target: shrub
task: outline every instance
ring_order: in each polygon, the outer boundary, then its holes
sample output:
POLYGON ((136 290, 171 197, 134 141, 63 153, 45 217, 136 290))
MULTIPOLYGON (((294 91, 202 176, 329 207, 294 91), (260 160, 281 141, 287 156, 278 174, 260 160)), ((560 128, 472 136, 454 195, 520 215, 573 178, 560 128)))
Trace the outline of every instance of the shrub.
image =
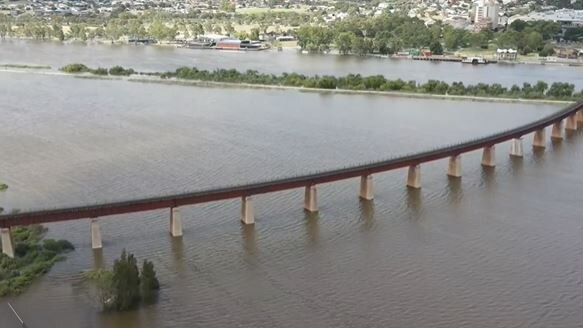
POLYGON ((67 240, 61 239, 57 241, 57 242, 60 247, 61 250, 64 251, 70 251, 75 249, 75 248, 72 243, 67 240))
POLYGON ((98 68, 93 70, 90 72, 96 75, 101 75, 103 76, 108 75, 108 70, 105 68, 98 68))
POLYGON ((63 67, 60 70, 67 73, 79 73, 88 72, 90 71, 88 67, 86 65, 77 63, 73 63, 75 64, 70 64, 63 67))
POLYGON ((121 76, 128 76, 133 74, 136 72, 132 69, 126 69, 120 66, 115 66, 109 69, 109 73, 110 75, 121 76))

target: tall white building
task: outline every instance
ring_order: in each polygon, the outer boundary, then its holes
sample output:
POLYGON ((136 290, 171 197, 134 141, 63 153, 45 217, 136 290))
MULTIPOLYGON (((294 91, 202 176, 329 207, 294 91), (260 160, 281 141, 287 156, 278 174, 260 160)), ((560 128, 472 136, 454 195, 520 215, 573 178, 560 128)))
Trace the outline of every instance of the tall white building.
POLYGON ((477 0, 474 5, 474 22, 477 27, 481 28, 485 27, 490 26, 494 28, 498 27, 499 15, 499 6, 496 0, 477 0))

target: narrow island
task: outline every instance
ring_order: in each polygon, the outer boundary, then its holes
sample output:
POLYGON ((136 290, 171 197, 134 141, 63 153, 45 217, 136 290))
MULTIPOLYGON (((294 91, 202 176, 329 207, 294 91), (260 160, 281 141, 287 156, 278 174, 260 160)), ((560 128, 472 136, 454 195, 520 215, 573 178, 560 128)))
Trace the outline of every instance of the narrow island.
POLYGON ((262 73, 252 70, 241 72, 235 69, 202 70, 195 67, 180 67, 174 71, 160 72, 138 72, 131 68, 116 66, 109 68, 91 68, 83 64, 75 63, 64 66, 60 70, 65 73, 85 76, 106 77, 121 77, 140 76, 144 79, 132 81, 152 82, 161 81, 190 81, 198 84, 203 83, 226 86, 267 87, 329 91, 361 92, 413 96, 438 96, 452 98, 487 100, 498 99, 511 101, 522 100, 531 100, 573 102, 583 97, 583 90, 576 92, 574 84, 566 82, 555 82, 550 85, 542 80, 534 84, 524 83, 520 86, 516 84, 509 88, 497 83, 492 84, 480 83, 473 85, 466 85, 462 82, 454 82, 450 84, 444 81, 432 80, 422 83, 413 80, 407 81, 400 79, 388 79, 381 75, 365 76, 358 74, 350 74, 339 77, 326 75, 322 76, 308 76, 296 73, 283 73, 279 75, 262 73))

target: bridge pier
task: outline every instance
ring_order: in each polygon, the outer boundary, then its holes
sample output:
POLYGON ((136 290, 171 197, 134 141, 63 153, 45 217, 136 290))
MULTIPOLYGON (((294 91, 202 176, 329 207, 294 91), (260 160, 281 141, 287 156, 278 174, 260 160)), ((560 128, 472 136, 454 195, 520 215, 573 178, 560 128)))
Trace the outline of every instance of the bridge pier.
POLYGON ((317 212, 318 210, 317 197, 317 191, 316 186, 312 185, 305 187, 304 209, 309 212, 317 212))
POLYGON ((535 131, 533 143, 533 148, 545 148, 546 146, 545 130, 544 128, 536 131, 535 131))
POLYGON ((92 249, 101 249, 102 247, 102 241, 100 227, 97 218, 91 218, 91 235, 92 249))
POLYGON ((571 131, 576 131, 577 129, 577 119, 576 114, 571 114, 573 115, 568 116, 566 120, 566 124, 565 129, 571 131))
POLYGON ((420 180, 421 178, 420 165, 411 165, 413 166, 409 166, 408 173, 407 182, 407 186, 413 188, 417 189, 421 188, 421 184, 420 180))
POLYGON ((457 178, 461 177, 461 155, 454 155, 449 158, 448 172, 447 175, 451 177, 455 177, 457 178))
POLYGON ((483 150, 481 165, 487 167, 494 167, 496 166, 495 153, 495 145, 488 147, 484 147, 483 150))
POLYGON ((563 123, 562 121, 558 121, 552 125, 552 130, 551 139, 560 140, 564 139, 563 138, 563 134, 562 131, 563 127, 563 123))
POLYGON ((583 110, 579 110, 581 111, 578 111, 576 115, 577 115, 577 123, 583 123, 583 110))
POLYGON ((245 224, 254 224, 254 214, 253 201, 251 196, 244 196, 243 198, 242 196, 241 217, 241 221, 245 224))
POLYGON ((365 176, 361 176, 359 197, 365 200, 371 200, 374 198, 373 191, 373 182, 372 175, 363 175, 365 176))
POLYGON ((182 226, 182 221, 181 214, 179 209, 175 207, 172 207, 170 212, 170 233, 172 237, 179 237, 183 235, 182 226))
POLYGON ((14 249, 13 240, 11 234, 10 228, 0 228, 0 233, 2 249, 2 252, 6 255, 11 258, 14 258, 14 249))
POLYGON ((516 139, 512 139, 511 144, 510 156, 519 157, 523 157, 523 151, 522 138, 514 138, 516 139))

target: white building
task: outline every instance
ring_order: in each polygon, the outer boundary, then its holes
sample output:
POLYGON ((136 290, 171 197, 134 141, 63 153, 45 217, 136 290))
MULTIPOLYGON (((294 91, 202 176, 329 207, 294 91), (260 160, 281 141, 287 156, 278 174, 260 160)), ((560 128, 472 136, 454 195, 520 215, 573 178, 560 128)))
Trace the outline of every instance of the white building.
POLYGON ((494 28, 498 27, 499 13, 500 9, 498 3, 494 0, 477 0, 474 5, 474 23, 477 27, 481 28, 485 27, 490 26, 494 28))

